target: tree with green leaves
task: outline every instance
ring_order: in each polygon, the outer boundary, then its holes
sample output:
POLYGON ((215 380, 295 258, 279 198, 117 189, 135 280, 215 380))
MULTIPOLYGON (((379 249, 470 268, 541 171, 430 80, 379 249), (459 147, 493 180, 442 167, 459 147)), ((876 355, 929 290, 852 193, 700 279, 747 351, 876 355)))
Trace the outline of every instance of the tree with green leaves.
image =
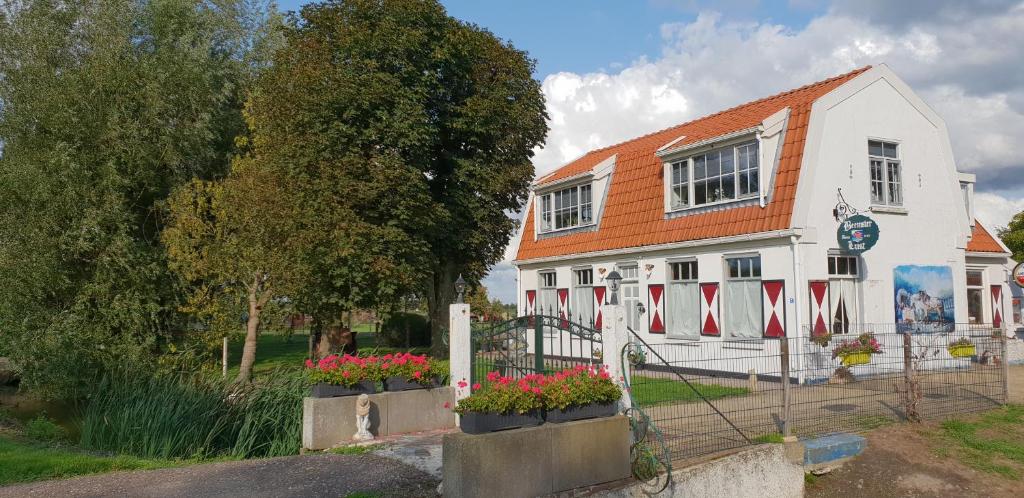
POLYGON ((320 269, 300 300, 321 318, 354 307, 385 307, 407 293, 426 295, 436 348, 441 352, 440 334, 447 325, 448 304, 454 299, 453 281, 461 273, 474 283, 499 259, 517 224, 509 215, 522 207, 533 173, 532 150, 543 142, 547 130, 544 102, 539 83, 532 76, 534 64, 525 53, 481 28, 451 18, 435 0, 347 0, 307 4, 286 32, 287 48, 279 51, 252 104, 256 137, 254 145, 300 180, 302 202, 314 213, 309 228, 322 238, 307 258, 320 269))
POLYGON ((289 181, 261 163, 258 157, 249 155, 236 159, 227 178, 215 181, 196 180, 177 190, 168 201, 169 220, 162 235, 171 267, 186 280, 188 292, 186 310, 203 319, 208 326, 209 338, 218 338, 237 329, 241 310, 245 310, 245 339, 238 379, 242 383, 251 380, 261 322, 273 300, 281 301, 294 294, 300 283, 305 282, 304 267, 296 256, 303 248, 302 232, 294 230, 294 222, 303 216, 295 200, 289 181))
POLYGON ((1012 259, 1018 262, 1024 261, 1024 212, 1020 212, 1011 219, 1007 227, 998 230, 998 235, 1002 241, 1012 253, 1012 259))
POLYGON ((234 138, 245 131, 241 104, 275 37, 270 7, 247 0, 208 2, 189 0, 29 0, 5 3, 0 16, 0 346, 23 370, 23 385, 45 395, 68 395, 107 366, 128 361, 147 361, 183 328, 178 289, 169 272, 160 240, 162 204, 173 189, 196 178, 207 179, 223 176, 235 151, 234 138))

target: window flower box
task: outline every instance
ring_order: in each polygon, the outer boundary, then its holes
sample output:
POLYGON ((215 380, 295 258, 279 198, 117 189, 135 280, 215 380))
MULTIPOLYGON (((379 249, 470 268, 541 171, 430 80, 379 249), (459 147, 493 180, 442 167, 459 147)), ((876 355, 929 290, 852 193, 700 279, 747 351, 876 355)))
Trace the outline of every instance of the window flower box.
POLYGON ((542 410, 536 409, 525 413, 467 412, 460 416, 460 427, 465 434, 483 434, 491 432, 536 426, 543 424, 542 410))
POLYGON ((832 352, 832 358, 839 358, 845 367, 849 367, 859 365, 864 365, 870 363, 871 355, 878 354, 882 352, 879 342, 874 337, 871 333, 863 333, 855 339, 845 340, 839 343, 832 352))
POLYGON ((372 394, 376 393, 376 383, 371 380, 364 380, 350 386, 330 384, 325 382, 315 383, 311 388, 311 397, 318 398, 327 398, 358 395, 363 394, 372 394))
POLYGON ((580 406, 571 406, 564 409, 550 409, 546 411, 546 422, 559 423, 578 420, 613 416, 617 412, 615 403, 600 403, 594 402, 580 406))
POLYGON ((951 343, 946 347, 950 355, 955 358, 968 358, 976 355, 976 346, 965 337, 951 343))
POLYGON ((861 365, 869 364, 871 359, 871 353, 861 352, 856 353, 849 353, 840 355, 842 364, 847 367, 861 365))

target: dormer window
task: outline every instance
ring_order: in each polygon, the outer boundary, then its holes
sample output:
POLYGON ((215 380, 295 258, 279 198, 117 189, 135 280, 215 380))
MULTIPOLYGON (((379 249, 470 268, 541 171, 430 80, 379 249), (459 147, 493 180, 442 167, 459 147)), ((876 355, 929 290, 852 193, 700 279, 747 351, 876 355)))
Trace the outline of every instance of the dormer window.
POLYGON ((539 207, 540 228, 541 232, 547 232, 568 229, 593 224, 593 212, 592 189, 591 184, 583 184, 543 194, 539 197, 539 207))
POLYGON ((753 141, 716 149, 678 161, 671 163, 670 205, 673 210, 726 202, 758 196, 760 184, 758 142, 753 141))

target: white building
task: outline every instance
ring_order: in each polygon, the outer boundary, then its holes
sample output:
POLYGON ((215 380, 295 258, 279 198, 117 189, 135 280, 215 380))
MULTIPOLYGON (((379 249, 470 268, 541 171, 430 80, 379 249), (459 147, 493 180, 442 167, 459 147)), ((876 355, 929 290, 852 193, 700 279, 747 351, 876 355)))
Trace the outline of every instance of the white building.
POLYGON ((605 278, 613 269, 621 273, 630 326, 650 343, 745 340, 769 344, 774 337, 819 333, 894 332, 908 326, 922 331, 957 324, 990 324, 1006 330, 1013 325, 1008 277, 1009 251, 973 218, 973 175, 957 172, 945 122, 886 65, 865 68, 588 153, 535 182, 517 242, 518 296, 521 315, 543 310, 579 321, 601 321, 599 304, 605 296, 605 278), (876 245, 859 255, 850 254, 837 240, 838 221, 834 214, 840 190, 847 204, 875 222, 879 231, 876 245))

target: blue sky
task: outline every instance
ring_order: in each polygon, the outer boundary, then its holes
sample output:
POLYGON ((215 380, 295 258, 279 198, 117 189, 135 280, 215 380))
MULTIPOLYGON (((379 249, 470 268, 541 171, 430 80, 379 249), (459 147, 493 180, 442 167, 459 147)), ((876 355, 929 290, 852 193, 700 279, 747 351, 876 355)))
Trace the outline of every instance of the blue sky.
MULTIPOLYGON (((1017 0, 789 0, 785 1, 729 0, 714 2, 703 0, 546 0, 492 1, 442 0, 452 16, 482 26, 526 51, 539 62, 535 76, 541 82, 550 118, 546 144, 535 151, 534 165, 539 175, 551 171, 585 152, 871 64, 886 63, 946 120, 958 170, 977 174, 976 217, 991 228, 1004 226, 1014 214, 1024 210, 1024 107, 1024 51, 1015 43, 1024 31, 1024 4, 1017 0)), ((490 294, 508 303, 516 299, 511 249, 485 280, 490 294)), ((281 10, 293 10, 305 1, 282 0, 281 10)))

